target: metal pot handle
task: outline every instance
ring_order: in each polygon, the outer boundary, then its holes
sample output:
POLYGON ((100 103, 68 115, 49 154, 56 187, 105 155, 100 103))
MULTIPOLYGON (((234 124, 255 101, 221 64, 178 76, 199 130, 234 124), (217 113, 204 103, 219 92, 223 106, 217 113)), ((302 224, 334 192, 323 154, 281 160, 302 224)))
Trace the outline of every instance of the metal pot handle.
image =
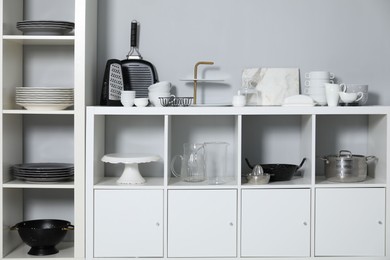
POLYGON ((351 151, 347 150, 340 150, 339 153, 338 157, 339 156, 340 157, 344 154, 346 154, 348 158, 352 158, 352 154, 351 151))
POLYGON ((329 164, 329 160, 325 157, 320 157, 318 158, 324 161, 325 161, 326 164, 329 164))
POLYGON ((375 156, 371 155, 372 156, 367 156, 366 158, 366 162, 373 161, 371 160, 375 160, 379 159, 375 156))

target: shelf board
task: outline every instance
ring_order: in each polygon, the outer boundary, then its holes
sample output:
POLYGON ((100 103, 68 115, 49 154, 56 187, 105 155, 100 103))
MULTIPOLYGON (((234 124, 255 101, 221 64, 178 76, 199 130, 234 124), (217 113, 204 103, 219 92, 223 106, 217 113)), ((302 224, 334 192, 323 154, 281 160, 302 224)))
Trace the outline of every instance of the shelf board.
POLYGON ((31 183, 20 180, 15 179, 5 183, 3 183, 3 188, 22 188, 41 189, 73 189, 74 187, 74 182, 72 181, 67 182, 45 183, 44 182, 38 183, 31 183))
POLYGON ((211 104, 209 106, 202 104, 202 106, 176 107, 146 107, 96 106, 87 106, 87 112, 96 115, 127 115, 131 116, 136 115, 141 115, 145 116, 150 115, 183 115, 187 116, 192 115, 224 115, 233 116, 240 115, 247 116, 252 115, 257 116, 290 115, 302 116, 309 115, 334 115, 338 116, 353 115, 365 116, 372 115, 385 115, 390 111, 390 106, 377 106, 333 107, 322 107, 318 106, 314 107, 294 107, 272 106, 251 106, 241 107, 223 106, 217 107, 211 104))
POLYGON ((148 189, 163 188, 164 182, 162 177, 144 177, 146 181, 144 184, 117 184, 116 182, 119 177, 105 177, 101 179, 94 185, 94 189, 138 189, 142 186, 142 189, 148 189))
POLYGON ((327 181, 324 176, 320 176, 322 177, 316 177, 316 187, 386 187, 386 182, 382 180, 369 177, 364 181, 360 182, 348 183, 339 183, 327 181))
POLYGON ((76 36, 51 36, 31 35, 3 35, 3 40, 9 41, 24 45, 74 45, 75 37, 76 36))
POLYGON ((74 256, 74 247, 72 242, 63 242, 59 244, 55 247, 60 251, 57 254, 45 256, 33 256, 26 253, 30 250, 30 247, 24 244, 21 245, 4 257, 4 259, 12 259, 17 258, 24 259, 22 258, 39 259, 45 259, 49 258, 62 259, 66 259, 73 258, 74 256))
POLYGON ((72 115, 74 114, 74 110, 56 110, 50 111, 38 110, 34 110, 16 109, 3 109, 3 114, 46 114, 61 115, 63 114, 68 115, 72 115))
POLYGON ((303 188, 309 188, 311 187, 311 183, 310 179, 299 177, 293 177, 293 179, 289 181, 281 181, 271 182, 267 184, 260 185, 256 185, 245 183, 241 185, 241 187, 246 189, 253 188, 268 188, 272 189, 279 188, 298 188, 296 187, 303 188))
POLYGON ((170 178, 168 186, 180 189, 182 188, 185 189, 189 189, 194 188, 194 189, 198 188, 205 189, 227 188, 237 188, 237 184, 238 185, 236 180, 232 180, 225 183, 216 185, 214 184, 209 184, 208 180, 201 182, 189 182, 183 181, 179 178, 172 178, 174 177, 170 178))

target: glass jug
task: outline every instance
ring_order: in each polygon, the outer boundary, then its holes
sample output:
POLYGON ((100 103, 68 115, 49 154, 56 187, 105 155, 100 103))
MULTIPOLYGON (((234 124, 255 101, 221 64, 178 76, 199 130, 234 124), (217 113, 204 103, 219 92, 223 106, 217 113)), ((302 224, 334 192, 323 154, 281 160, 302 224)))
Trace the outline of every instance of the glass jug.
POLYGON ((181 177, 183 181, 192 182, 200 182, 206 180, 205 173, 205 153, 204 144, 198 143, 185 143, 183 146, 184 151, 183 155, 178 155, 174 156, 171 162, 171 167, 170 167, 172 174, 176 177, 181 177), (174 167, 175 162, 177 158, 181 158, 181 168, 180 173, 177 173, 174 167))
POLYGON ((209 184, 222 184, 226 182, 228 178, 227 175, 227 149, 229 144, 226 142, 204 142, 205 150, 205 155, 206 173, 209 184))

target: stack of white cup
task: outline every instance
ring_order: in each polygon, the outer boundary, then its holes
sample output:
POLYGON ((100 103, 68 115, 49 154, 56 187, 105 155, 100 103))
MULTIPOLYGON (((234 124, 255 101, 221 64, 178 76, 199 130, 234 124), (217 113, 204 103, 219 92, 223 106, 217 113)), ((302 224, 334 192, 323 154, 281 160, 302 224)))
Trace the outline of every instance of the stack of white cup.
POLYGON ((121 102, 124 107, 131 107, 135 104, 134 103, 136 92, 137 91, 125 90, 121 92, 121 102))
POLYGON ((325 88, 325 83, 333 83, 334 75, 335 74, 325 71, 311 71, 313 72, 306 73, 305 76, 306 80, 305 83, 306 89, 305 87, 304 93, 310 96, 317 104, 322 105, 322 106, 327 105, 326 93, 325 88))
POLYGON ((171 87, 171 83, 167 81, 162 81, 157 83, 156 83, 148 87, 149 93, 149 100, 153 106, 160 107, 162 106, 159 97, 170 97, 171 95, 170 91, 171 87))

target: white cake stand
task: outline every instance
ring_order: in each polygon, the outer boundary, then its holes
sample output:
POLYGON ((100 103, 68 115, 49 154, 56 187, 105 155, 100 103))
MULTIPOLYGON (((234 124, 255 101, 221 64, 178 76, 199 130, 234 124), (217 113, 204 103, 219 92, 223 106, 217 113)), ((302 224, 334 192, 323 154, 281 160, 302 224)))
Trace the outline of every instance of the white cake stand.
POLYGON ((110 163, 115 164, 122 163, 125 165, 124 170, 121 176, 117 181, 118 184, 140 184, 145 183, 145 179, 141 175, 139 171, 138 164, 141 163, 146 163, 160 160, 160 157, 157 155, 144 154, 132 153, 115 153, 109 154, 103 156, 101 160, 106 163, 110 163))

